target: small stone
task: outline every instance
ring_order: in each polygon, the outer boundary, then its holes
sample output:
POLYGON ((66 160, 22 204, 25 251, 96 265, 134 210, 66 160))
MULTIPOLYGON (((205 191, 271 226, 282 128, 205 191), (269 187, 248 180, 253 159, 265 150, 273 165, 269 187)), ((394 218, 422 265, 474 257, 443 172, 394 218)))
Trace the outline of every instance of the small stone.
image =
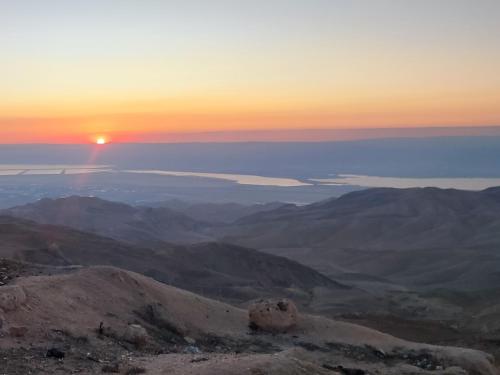
POLYGON ((209 359, 205 357, 201 357, 199 358, 195 358, 191 360, 191 363, 196 363, 208 361, 209 359))
POLYGON ((189 346, 184 349, 184 353, 189 354, 201 354, 201 350, 198 347, 194 346, 189 346))
POLYGON ((196 344, 196 340, 188 336, 187 336, 185 337, 184 338, 184 339, 187 343, 191 345, 195 345, 196 344))

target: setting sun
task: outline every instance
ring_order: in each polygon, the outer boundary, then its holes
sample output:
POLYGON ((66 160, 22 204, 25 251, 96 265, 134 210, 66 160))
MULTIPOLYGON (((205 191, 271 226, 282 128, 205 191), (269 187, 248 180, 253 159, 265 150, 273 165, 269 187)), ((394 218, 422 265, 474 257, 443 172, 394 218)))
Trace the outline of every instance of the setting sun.
POLYGON ((96 144, 101 145, 103 145, 107 143, 107 142, 106 138, 102 137, 99 137, 98 139, 97 137, 96 144))

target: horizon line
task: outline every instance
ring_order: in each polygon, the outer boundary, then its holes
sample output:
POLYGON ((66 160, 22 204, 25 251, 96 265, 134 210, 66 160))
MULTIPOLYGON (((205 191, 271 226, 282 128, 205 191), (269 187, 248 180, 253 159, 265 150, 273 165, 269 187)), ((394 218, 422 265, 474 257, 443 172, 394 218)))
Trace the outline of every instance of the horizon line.
POLYGON ((51 138, 47 136, 28 139, 24 141, 15 137, 7 138, 7 141, 0 141, 1 145, 86 145, 95 144, 98 138, 102 137, 106 139, 108 144, 181 144, 185 143, 194 144, 221 143, 317 143, 393 139, 455 137, 471 137, 500 136, 500 125, 486 125, 484 126, 458 126, 452 127, 446 126, 365 128, 295 129, 246 130, 230 131, 180 132, 152 132, 140 133, 103 131, 99 134, 92 135, 84 134, 75 137, 51 138))

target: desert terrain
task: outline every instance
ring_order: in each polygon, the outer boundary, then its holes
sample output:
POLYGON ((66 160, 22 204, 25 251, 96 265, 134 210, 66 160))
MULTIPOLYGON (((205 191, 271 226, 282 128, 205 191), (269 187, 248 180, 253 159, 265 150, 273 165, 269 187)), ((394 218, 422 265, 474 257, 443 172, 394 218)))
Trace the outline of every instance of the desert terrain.
MULTIPOLYGON (((269 205, 188 204, 176 201, 157 203, 153 207, 134 206, 87 197, 46 199, 0 212, 0 301, 2 305, 0 345, 6 374, 43 373, 174 373, 325 374, 496 374, 499 294, 494 285, 497 279, 498 216, 500 201, 497 188, 478 192, 432 189, 368 189, 304 206, 276 203, 269 205), (278 304, 289 300, 295 311, 294 323, 285 329, 254 325, 249 312, 256 303, 278 304)), ((279 309, 274 325, 284 320, 279 309)))

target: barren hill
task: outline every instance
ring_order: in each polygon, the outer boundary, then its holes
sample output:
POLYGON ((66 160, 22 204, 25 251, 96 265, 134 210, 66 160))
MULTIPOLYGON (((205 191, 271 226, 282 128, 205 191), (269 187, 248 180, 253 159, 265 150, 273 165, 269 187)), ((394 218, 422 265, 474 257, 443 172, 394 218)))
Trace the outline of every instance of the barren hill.
POLYGON ((481 289, 498 282, 498 270, 500 259, 497 250, 500 246, 500 195, 499 188, 476 192, 430 188, 420 189, 399 189, 379 188, 350 193, 341 197, 301 207, 288 206, 242 218, 233 225, 217 229, 219 237, 226 241, 267 251, 299 261, 333 277, 346 273, 366 274, 391 280, 408 286, 426 288, 481 289))
MULTIPOLYGON (((71 239, 52 241, 55 234, 72 230, 51 227, 41 242, 36 240, 38 230, 24 228, 16 233, 17 239, 28 233, 22 245, 33 261, 55 264, 114 265, 147 275, 161 281, 218 299, 238 303, 265 296, 281 295, 292 297, 310 311, 333 317, 342 316, 413 339, 455 340, 470 336, 469 327, 482 338, 473 344, 495 341, 498 334, 497 314, 500 259, 500 190, 496 188, 475 192, 428 188, 424 189, 370 189, 306 206, 285 205, 253 214, 228 225, 198 221, 194 226, 184 225, 185 215, 177 213, 170 218, 181 217, 184 238, 204 242, 194 245, 173 245, 164 243, 160 238, 170 238, 169 225, 176 234, 177 224, 151 226, 156 209, 137 208, 91 198, 72 197, 58 200, 45 200, 31 205, 10 209, 8 213, 56 223, 59 216, 68 217, 64 224, 79 226, 84 219, 94 223, 116 223, 114 237, 128 239, 128 244, 76 231, 71 239), (222 245, 202 240, 212 237, 223 239, 222 245), (436 333, 435 326, 442 328, 443 335, 436 333), (164 228, 164 232, 155 232, 155 228, 164 228), (247 249, 254 246, 262 252, 247 249), (71 221, 73 213, 78 220, 71 221), (279 256, 272 257, 261 252, 279 256), (75 207, 74 212, 66 207, 75 207)), ((19 244, 15 238, 5 249, 15 249, 19 244)), ((91 226, 88 230, 107 232, 106 228, 91 226)), ((217 211, 217 205, 209 204, 213 213, 217 211)))
POLYGON ((237 246, 218 243, 205 243, 187 246, 173 245, 162 243, 153 248, 128 244, 94 234, 60 226, 39 224, 32 221, 5 216, 0 216, 0 258, 4 258, 55 266, 84 265, 106 265, 117 266, 153 277, 157 280, 208 295, 231 301, 240 302, 267 295, 298 294, 305 301, 309 300, 308 293, 315 288, 320 287, 343 293, 349 288, 322 275, 316 271, 288 259, 237 246))
POLYGON ((490 189, 480 192, 463 191, 450 189, 446 190, 434 188, 408 189, 376 188, 349 193, 338 198, 299 207, 288 206, 271 211, 259 213, 240 219, 236 224, 226 231, 227 237, 255 247, 278 247, 307 246, 323 247, 330 246, 339 248, 385 250, 389 249, 406 250, 426 248, 452 247, 491 246, 500 244, 498 233, 500 226, 500 202, 498 189, 490 189))
POLYGON ((183 214, 164 207, 155 208, 147 207, 134 207, 122 203, 103 200, 98 198, 73 196, 68 198, 50 199, 43 199, 37 202, 2 211, 8 215, 33 220, 43 224, 62 225, 132 243, 138 243, 146 241, 167 241, 185 243, 209 240, 211 238, 199 233, 208 225, 183 214))
POLYGON ((158 207, 165 207, 181 213, 194 219, 209 223, 231 223, 243 217, 262 212, 270 211, 286 205, 286 203, 276 202, 261 204, 246 205, 235 203, 212 203, 196 202, 196 203, 177 200, 169 200, 150 205, 158 207))
POLYGON ((94 267, 63 275, 31 277, 20 279, 13 285, 0 287, 0 302, 2 310, 2 333, 0 337, 0 348, 10 351, 10 365, 13 371, 38 369, 38 373, 64 373, 64 366, 37 356, 38 351, 56 345, 51 353, 66 352, 65 364, 90 373, 98 373, 103 364, 118 361, 120 366, 138 364, 158 374, 181 362, 179 355, 183 353, 192 361, 189 369, 176 369, 173 373, 215 374, 217 369, 221 369, 221 361, 225 363, 221 373, 235 373, 240 369, 249 374, 261 373, 280 374, 290 373, 303 374, 313 373, 324 374, 326 369, 347 368, 355 364, 359 370, 389 374, 426 374, 431 367, 433 374, 469 374, 492 375, 497 374, 488 355, 474 350, 411 343, 364 327, 301 314, 297 326, 286 334, 270 335, 250 331, 246 311, 162 284, 144 276, 110 267, 94 267), (17 361, 19 353, 26 352, 29 343, 31 355, 17 361), (278 353, 272 366, 267 353, 278 353), (160 348, 162 353, 180 353, 172 356, 156 356, 160 348), (207 353, 207 357, 196 356, 193 349, 207 353), (241 353, 228 357, 228 353, 241 353))

